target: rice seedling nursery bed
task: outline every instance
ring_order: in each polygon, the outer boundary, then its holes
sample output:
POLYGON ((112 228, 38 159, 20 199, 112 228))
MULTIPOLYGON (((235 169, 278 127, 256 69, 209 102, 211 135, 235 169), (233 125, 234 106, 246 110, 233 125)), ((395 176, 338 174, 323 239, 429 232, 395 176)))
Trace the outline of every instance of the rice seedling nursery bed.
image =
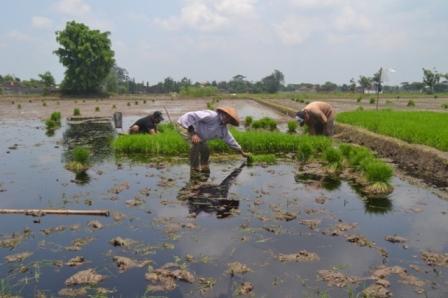
MULTIPOLYGON (((329 139, 258 130, 231 131, 244 148, 254 154, 253 166, 248 166, 221 142, 209 142, 213 152, 210 176, 191 176, 186 159, 189 145, 169 126, 158 136, 118 136, 110 123, 68 123, 63 119, 49 136, 44 120, 13 120, 0 121, 0 130, 4 143, 0 150, 0 199, 3 208, 110 210, 110 217, 0 215, 0 296, 45 297, 87 296, 102 297, 230 297, 244 295, 275 297, 355 297, 365 293, 388 293, 398 297, 442 297, 447 290, 447 249, 448 203, 434 194, 432 188, 412 184, 394 175, 389 165, 377 159, 371 151, 357 146, 333 143, 329 139), (394 189, 386 196, 369 200, 360 189, 360 178, 378 182, 387 181, 394 189), (64 168, 72 160, 88 163, 88 169, 79 174, 64 168), (177 161, 169 163, 167 156, 177 161), (74 148, 87 148, 82 152, 74 148)), ((125 118, 128 124, 135 120, 125 118)))
POLYGON ((443 112, 408 111, 379 110, 381 111, 363 111, 345 112, 337 114, 337 121, 365 128, 373 132, 397 138, 406 141, 410 143, 427 145, 443 151, 448 151, 448 114, 443 112))

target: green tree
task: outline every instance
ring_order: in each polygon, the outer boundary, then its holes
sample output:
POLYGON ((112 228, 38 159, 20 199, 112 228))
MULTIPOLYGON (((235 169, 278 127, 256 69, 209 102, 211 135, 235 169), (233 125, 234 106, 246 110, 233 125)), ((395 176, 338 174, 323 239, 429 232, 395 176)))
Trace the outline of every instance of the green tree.
POLYGON ((366 89, 370 89, 372 86, 372 79, 368 77, 364 76, 360 76, 359 80, 358 81, 359 85, 363 88, 364 92, 366 89))
POLYGON ((264 91, 271 93, 274 93, 280 90, 281 87, 284 82, 284 77, 283 73, 278 70, 274 70, 274 72, 270 75, 262 79, 261 82, 264 91))
POLYGON ((38 75, 40 78, 40 83, 43 84, 44 88, 44 93, 47 94, 51 88, 55 87, 55 80, 52 74, 48 71, 38 75))
POLYGON ((432 71, 428 69, 423 68, 423 84, 430 89, 429 90, 430 94, 434 93, 434 86, 439 83, 440 79, 440 75, 436 70, 432 71))
POLYGON ((354 78, 351 78, 349 87, 350 91, 354 93, 356 90, 356 82, 354 78))
POLYGON ((109 38, 109 32, 101 32, 98 30, 92 30, 84 24, 73 21, 67 23, 64 31, 56 31, 56 40, 62 46, 53 52, 59 56, 60 62, 66 67, 65 76, 61 86, 63 91, 67 93, 79 94, 94 93, 98 92, 103 82, 109 73, 114 63, 114 53, 111 48, 111 42, 109 38))

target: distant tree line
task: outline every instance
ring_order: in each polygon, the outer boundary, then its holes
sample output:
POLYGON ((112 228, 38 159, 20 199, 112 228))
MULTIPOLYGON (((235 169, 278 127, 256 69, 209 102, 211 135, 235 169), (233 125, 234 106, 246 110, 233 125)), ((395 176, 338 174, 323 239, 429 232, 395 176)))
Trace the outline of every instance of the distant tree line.
MULTIPOLYGON (((110 33, 91 29, 84 24, 71 21, 66 23, 64 30, 56 32, 56 40, 61 46, 54 51, 65 68, 64 78, 58 87, 58 91, 64 94, 85 95, 89 94, 160 93, 175 93, 188 94, 187 90, 191 87, 208 87, 212 90, 228 93, 275 93, 280 91, 293 92, 376 92, 380 91, 389 92, 448 92, 448 81, 441 81, 442 77, 448 80, 448 74, 442 74, 436 71, 423 68, 423 77, 422 82, 404 82, 399 86, 383 86, 382 77, 382 69, 371 76, 360 76, 358 80, 352 79, 346 84, 341 85, 328 81, 323 84, 302 83, 285 85, 284 73, 276 69, 270 74, 255 82, 247 80, 245 75, 239 74, 232 77, 229 81, 192 82, 187 76, 178 81, 168 77, 153 86, 147 82, 136 82, 134 78, 130 77, 127 70, 117 66, 109 37, 110 33)), ((55 90, 56 84, 51 72, 39 73, 39 79, 22 80, 12 75, 0 76, 0 94, 4 88, 7 92, 26 90, 42 90, 43 94, 55 90)))

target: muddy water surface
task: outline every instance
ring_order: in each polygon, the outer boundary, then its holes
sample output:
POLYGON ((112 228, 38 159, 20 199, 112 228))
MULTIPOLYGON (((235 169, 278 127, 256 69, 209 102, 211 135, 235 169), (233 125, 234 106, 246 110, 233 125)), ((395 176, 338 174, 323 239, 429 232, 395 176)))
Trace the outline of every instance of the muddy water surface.
POLYGON ((222 163, 212 163, 210 176, 190 176, 189 167, 185 162, 173 164, 150 161, 138 163, 115 159, 107 145, 115 131, 107 124, 86 133, 86 129, 66 124, 49 137, 40 121, 2 121, 0 125, 0 208, 42 208, 109 209, 113 215, 108 217, 0 215, 0 265, 1 294, 12 294, 31 297, 39 293, 49 296, 62 296, 76 289, 79 296, 95 295, 107 289, 106 296, 125 297, 158 296, 181 297, 229 297, 244 293, 253 294, 258 297, 346 297, 350 294, 356 295, 380 279, 372 275, 379 266, 395 267, 395 273, 383 274, 390 286, 384 288, 397 297, 443 297, 448 293, 447 266, 428 265, 421 255, 423 251, 448 253, 448 203, 433 195, 430 189, 419 188, 395 177, 392 183, 395 189, 388 199, 376 203, 365 201, 346 181, 320 180, 298 175, 297 167, 293 162, 266 167, 246 167, 238 160, 222 163), (95 153, 91 167, 82 178, 63 168, 74 144, 90 145, 95 153), (94 269, 88 284, 74 285, 72 275, 88 269, 94 269), (341 277, 325 280, 328 269, 352 278, 352 284, 341 277), (385 240, 386 236, 402 237, 406 241, 393 243, 385 240), (133 262, 118 262, 117 257, 131 258, 133 262), (82 256, 83 262, 70 260, 82 256))

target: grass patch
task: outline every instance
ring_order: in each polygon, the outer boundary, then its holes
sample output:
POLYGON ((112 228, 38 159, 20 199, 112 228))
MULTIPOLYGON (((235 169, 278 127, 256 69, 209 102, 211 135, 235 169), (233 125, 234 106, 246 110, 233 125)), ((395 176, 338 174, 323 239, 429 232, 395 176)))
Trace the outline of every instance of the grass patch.
POLYGON ((416 112, 402 111, 382 110, 380 111, 365 111, 347 112, 339 113, 337 117, 337 121, 362 127, 377 133, 393 137, 412 143, 428 145, 443 151, 448 151, 448 114, 441 112, 432 112, 420 111, 416 112))

